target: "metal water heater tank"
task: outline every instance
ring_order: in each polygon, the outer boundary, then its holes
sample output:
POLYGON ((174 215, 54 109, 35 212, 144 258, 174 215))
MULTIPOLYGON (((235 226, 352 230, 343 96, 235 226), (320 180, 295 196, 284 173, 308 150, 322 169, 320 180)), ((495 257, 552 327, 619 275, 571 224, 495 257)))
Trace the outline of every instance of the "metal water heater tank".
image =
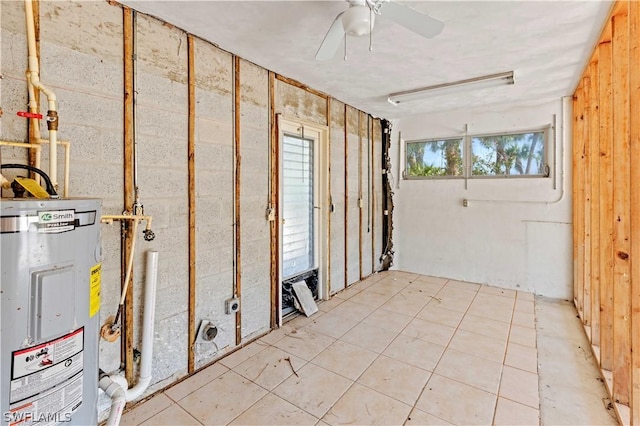
POLYGON ((101 250, 100 239, 100 200, 86 199, 45 200, 31 199, 3 199, 0 203, 0 267, 0 410, 2 414, 1 424, 40 425, 68 424, 75 425, 97 425, 99 323, 101 250))

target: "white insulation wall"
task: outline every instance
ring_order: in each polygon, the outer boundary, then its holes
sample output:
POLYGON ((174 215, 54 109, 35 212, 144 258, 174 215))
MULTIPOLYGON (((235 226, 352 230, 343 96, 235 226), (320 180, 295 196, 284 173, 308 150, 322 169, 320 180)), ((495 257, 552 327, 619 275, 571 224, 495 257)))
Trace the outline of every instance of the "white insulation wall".
MULTIPOLYGON (((398 159, 399 131, 403 141, 463 135, 466 124, 470 135, 538 129, 552 124, 555 114, 556 126, 548 141, 551 176, 547 178, 469 179, 467 190, 463 179, 400 180, 399 189, 394 188, 394 247, 396 251, 396 267, 401 270, 527 291, 554 298, 568 298, 572 293, 572 260, 570 156, 571 148, 570 137, 563 137, 563 103, 560 99, 539 105, 508 110, 490 109, 446 112, 404 119, 395 124, 391 150, 394 178, 398 179, 404 167, 404 159, 398 159), (468 199, 468 207, 463 206, 463 199, 468 199)), ((570 117, 570 112, 564 107, 564 117, 570 117)))
MULTIPOLYGON (((236 330, 239 325, 243 343, 270 330, 272 304, 271 281, 271 234, 265 213, 269 199, 270 167, 271 119, 268 71, 243 59, 239 60, 240 96, 240 187, 236 188, 234 173, 234 55, 194 37, 196 246, 195 327, 205 318, 219 327, 215 343, 194 344, 195 368, 202 367, 236 348, 236 330), (225 314, 225 301, 233 296, 236 266, 240 270, 241 324, 236 324, 236 316, 225 314), (239 190, 240 263, 235 265, 235 189, 239 190)), ((134 346, 139 347, 144 275, 144 253, 150 249, 159 251, 159 277, 156 310, 152 383, 147 394, 170 384, 187 375, 189 344, 193 337, 188 335, 189 314, 188 91, 188 35, 178 28, 138 12, 135 33, 136 129, 139 195, 145 214, 153 216, 154 241, 146 242, 138 235, 134 272, 134 346)), ((104 214, 119 214, 132 206, 123 206, 124 118, 123 7, 102 1, 40 1, 41 79, 58 95, 60 119, 59 139, 71 141, 70 196, 102 198, 104 214)), ((382 247, 381 177, 380 162, 381 148, 380 122, 348 106, 348 145, 345 141, 344 104, 277 80, 273 94, 276 113, 330 127, 330 175, 334 212, 330 214, 330 293, 336 292, 377 270, 382 247), (367 177, 367 152, 372 152, 371 177, 367 177), (348 202, 345 206, 345 173, 348 169, 348 202), (375 216, 375 226, 367 229, 368 215, 375 216), (331 104, 332 123, 327 123, 327 103, 331 104), (372 121, 375 135, 367 135, 367 123, 372 121), (359 189, 364 195, 362 211, 358 205, 359 189), (359 228, 359 213, 363 214, 364 229, 359 228), (362 238, 362 265, 358 257, 362 238), (345 217, 349 231, 345 239, 345 217), (364 132, 359 132, 359 115, 364 132)), ((27 54, 23 2, 3 2, 0 24, 0 103, 4 113, 0 119, 0 140, 28 141, 26 121, 14 113, 27 108, 27 90, 25 75, 27 54)), ((121 269, 120 224, 102 225, 103 247, 101 321, 116 313, 120 291, 121 269)), ((120 368, 120 342, 100 342, 100 367, 107 372, 120 368)), ((2 162, 27 162, 26 150, 1 148, 2 162)), ((63 152, 59 148, 58 163, 62 182, 63 152)), ((46 172, 46 148, 42 166, 46 172)), ((41 110, 47 111, 44 95, 41 110)), ((48 134, 43 124, 43 138, 48 134)))

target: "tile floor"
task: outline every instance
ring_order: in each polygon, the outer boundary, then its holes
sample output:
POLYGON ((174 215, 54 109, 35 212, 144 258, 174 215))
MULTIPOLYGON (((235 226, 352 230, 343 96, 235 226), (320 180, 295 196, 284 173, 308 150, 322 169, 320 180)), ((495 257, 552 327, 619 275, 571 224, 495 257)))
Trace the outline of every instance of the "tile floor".
POLYGON ((371 425, 493 424, 498 425, 539 424, 538 359, 536 339, 534 298, 531 294, 389 270, 371 277, 319 304, 319 312, 309 318, 301 316, 140 405, 123 416, 122 425, 308 425, 344 424, 371 425))

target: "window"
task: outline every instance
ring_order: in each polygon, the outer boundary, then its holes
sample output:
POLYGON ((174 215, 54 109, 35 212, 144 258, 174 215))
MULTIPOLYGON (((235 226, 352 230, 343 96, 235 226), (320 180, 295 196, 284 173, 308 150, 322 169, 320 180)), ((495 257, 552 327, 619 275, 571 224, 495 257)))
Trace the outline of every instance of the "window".
POLYGON ((515 134, 482 136, 471 137, 472 166, 471 170, 473 176, 497 176, 520 175, 542 175, 546 174, 544 151, 544 131, 515 134))
POLYGON ((406 167, 408 176, 417 177, 458 176, 463 176, 463 138, 455 139, 431 140, 425 141, 411 142, 407 143, 406 156, 406 167))
POLYGON ((526 176, 531 177, 547 177, 549 173, 546 156, 547 130, 538 130, 505 134, 471 135, 462 137, 412 141, 406 141, 405 173, 404 177, 408 179, 417 178, 434 178, 438 177, 449 178, 504 177, 526 176))
POLYGON ((283 213, 286 220, 283 226, 283 277, 288 278, 306 271, 315 267, 314 238, 314 155, 314 140, 293 135, 285 134, 282 142, 283 204, 283 213))

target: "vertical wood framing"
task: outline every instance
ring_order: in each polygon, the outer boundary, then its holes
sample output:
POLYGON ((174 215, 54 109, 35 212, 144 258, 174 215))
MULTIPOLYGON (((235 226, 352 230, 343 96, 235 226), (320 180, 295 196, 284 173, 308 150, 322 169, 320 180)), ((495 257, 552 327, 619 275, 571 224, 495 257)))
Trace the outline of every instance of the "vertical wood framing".
POLYGON ((270 199, 270 207, 273 211, 274 217, 270 224, 271 250, 271 302, 270 325, 272 329, 278 327, 279 295, 279 269, 280 261, 279 238, 279 216, 278 207, 279 185, 279 162, 278 153, 279 141, 278 133, 279 135, 278 125, 275 113, 275 74, 269 71, 269 102, 270 136, 270 159, 271 170, 268 172, 271 174, 270 199))
MULTIPOLYGON (((123 32, 124 88, 124 156, 123 161, 124 177, 123 200, 124 207, 123 211, 131 212, 135 199, 133 179, 134 135, 134 64, 133 52, 134 34, 133 11, 129 8, 123 6, 123 32)), ((125 300, 124 309, 122 313, 123 335, 121 342, 121 358, 124 362, 125 376, 129 383, 133 383, 134 379, 133 338, 133 284, 134 275, 132 270, 125 300)), ((131 252, 133 235, 132 221, 124 221, 122 224, 123 234, 121 242, 121 275, 122 289, 125 285, 127 262, 131 252)))
POLYGON ((363 163, 363 122, 362 120, 363 112, 358 111, 358 185, 358 202, 359 224, 359 241, 358 245, 359 255, 359 279, 363 280, 363 238, 362 234, 363 228, 363 183, 362 179, 363 163))
POLYGON ((609 39, 599 44, 598 49, 599 60, 598 64, 599 96, 599 162, 598 166, 600 183, 599 204, 599 235, 598 244, 600 251, 599 255, 600 295, 600 364, 603 370, 612 370, 613 347, 611 343, 613 339, 613 266, 612 260, 613 246, 613 229, 614 219, 613 215, 612 148, 612 96, 611 87, 612 83, 610 26, 608 26, 609 39))
POLYGON ((331 222, 333 210, 333 203, 331 189, 331 147, 332 133, 331 128, 332 124, 331 107, 331 98, 327 97, 326 101, 327 121, 328 132, 327 133, 327 192, 328 201, 327 222, 327 268, 326 266, 327 274, 326 284, 327 288, 327 296, 331 295, 331 222))
MULTIPOLYGON (((234 227, 235 231, 235 277, 234 296, 240 299, 241 295, 242 262, 241 264, 241 201, 240 197, 241 183, 241 158, 240 111, 241 98, 240 87, 240 58, 237 56, 233 56, 234 64, 234 141, 235 163, 234 171, 235 193, 234 199, 235 207, 234 227)), ((240 345, 242 341, 241 309, 236 312, 236 345, 240 345)))
MULTIPOLYGON (((630 137, 631 164, 635 164, 631 169, 630 179, 632 183, 630 196, 631 210, 631 235, 637 237, 631 239, 631 295, 632 325, 631 348, 640 348, 640 260, 640 215, 640 189, 637 184, 640 180, 640 127, 640 2, 630 2, 629 7, 629 63, 633 64, 629 70, 629 77, 630 121, 629 125, 630 137)), ((640 350, 631 350, 632 379, 631 412, 631 424, 636 425, 640 424, 640 350)))
POLYGON ((597 243, 599 236, 599 171, 598 167, 599 157, 599 115, 598 92, 598 72, 597 49, 589 66, 590 79, 589 96, 590 111, 589 124, 589 166, 588 170, 590 187, 590 221, 587 225, 590 230, 590 263, 591 317, 591 338, 594 345, 599 345, 600 339, 600 292, 599 263, 599 247, 597 243))
POLYGON ((590 230, 591 206, 591 176, 589 172, 590 156, 590 134, 589 134, 592 109, 590 102, 590 92, 591 80, 589 76, 585 76, 582 83, 583 89, 584 108, 583 121, 583 158, 581 164, 581 194, 584 204, 584 208, 581 213, 581 232, 583 236, 583 258, 584 260, 582 272, 583 290, 583 314, 582 318, 585 325, 590 327, 591 323, 591 238, 590 230))
POLYGON ((576 261, 574 277, 576 305, 579 314, 583 319, 584 291, 584 281, 583 277, 584 265, 583 261, 584 257, 584 222, 583 218, 584 204, 584 181, 583 183, 584 152, 583 148, 584 142, 584 104, 583 87, 581 82, 575 93, 574 109, 576 112, 575 116, 574 141, 574 159, 573 163, 574 167, 573 173, 574 191, 574 231, 575 241, 574 254, 576 261))
POLYGON ((374 124, 375 120, 370 116, 369 124, 371 152, 370 167, 369 173, 370 173, 369 179, 371 183, 371 200, 369 201, 371 206, 371 250, 372 262, 371 260, 372 269, 371 273, 375 272, 376 268, 375 257, 375 246, 376 248, 375 240, 376 230, 375 226, 376 208, 376 192, 375 194, 376 187, 375 183, 377 174, 374 171, 378 169, 375 166, 375 144, 374 124))
POLYGON ((188 374, 195 372, 195 360, 194 345, 196 333, 195 327, 196 303, 196 201, 195 174, 195 126, 196 104, 195 81, 195 64, 194 39, 192 35, 187 35, 188 57, 188 148, 187 152, 188 166, 188 213, 189 233, 188 237, 189 245, 189 269, 188 314, 188 374))
POLYGON ((344 219, 345 223, 344 232, 344 241, 345 245, 344 250, 344 273, 345 289, 349 286, 348 277, 348 213, 349 209, 348 176, 348 108, 347 104, 344 104, 344 152, 345 162, 344 173, 345 205, 344 219))
POLYGON ((613 154, 614 172, 613 176, 614 214, 614 299, 613 350, 614 354, 613 373, 613 398, 621 404, 629 404, 631 386, 630 365, 631 360, 630 331, 630 245, 630 173, 629 118, 629 50, 628 3, 624 2, 622 10, 612 18, 613 78, 613 154))
POLYGON ((579 254, 579 247, 581 243, 581 237, 578 232, 580 200, 579 195, 579 172, 580 152, 579 148, 581 139, 580 128, 581 130, 581 120, 580 116, 582 112, 581 99, 581 86, 579 85, 576 89, 573 97, 572 108, 574 116, 573 121, 572 160, 572 200, 574 200, 574 208, 572 209, 573 237, 573 276, 574 280, 573 291, 574 304, 579 314, 582 312, 581 301, 582 289, 578 278, 581 261, 579 254))
MULTIPOLYGON (((32 0, 36 51, 36 58, 40 64, 40 0, 32 0)), ((39 144, 39 133, 40 120, 35 118, 28 119, 28 133, 29 143, 34 144, 39 144)), ((36 165, 37 149, 31 148, 28 155, 29 165, 34 166, 36 165)), ((37 107, 36 112, 39 113, 40 109, 40 90, 34 90, 34 97, 37 107)), ((30 172, 30 177, 35 179, 37 175, 34 172, 30 172)))

